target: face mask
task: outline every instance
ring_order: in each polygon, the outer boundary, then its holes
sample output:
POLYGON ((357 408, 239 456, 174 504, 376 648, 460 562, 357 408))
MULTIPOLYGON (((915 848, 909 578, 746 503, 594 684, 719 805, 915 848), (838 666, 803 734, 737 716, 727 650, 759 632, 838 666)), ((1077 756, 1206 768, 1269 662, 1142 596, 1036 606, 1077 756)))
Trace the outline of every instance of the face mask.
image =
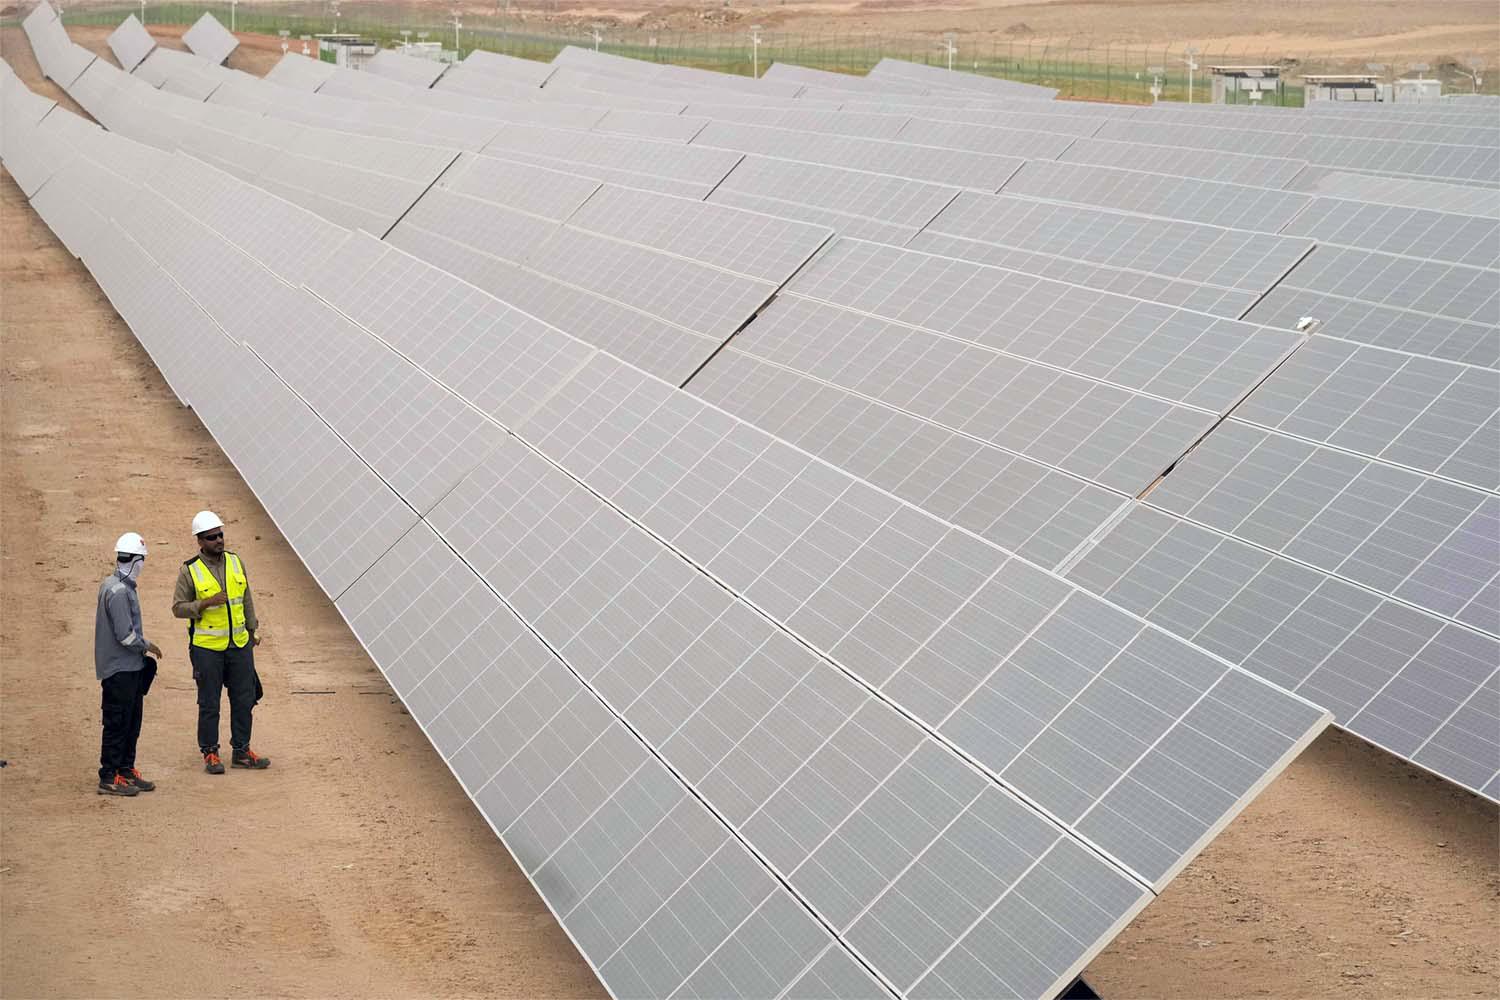
POLYGON ((136 557, 129 563, 120 566, 118 571, 122 578, 129 581, 136 581, 141 573, 144 563, 144 557, 136 557))

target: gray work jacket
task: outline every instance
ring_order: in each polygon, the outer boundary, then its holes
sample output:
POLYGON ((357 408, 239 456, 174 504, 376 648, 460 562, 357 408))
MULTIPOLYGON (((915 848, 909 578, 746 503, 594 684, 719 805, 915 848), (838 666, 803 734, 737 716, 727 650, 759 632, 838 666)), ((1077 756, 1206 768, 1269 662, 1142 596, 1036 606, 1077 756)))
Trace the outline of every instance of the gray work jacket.
POLYGON ((147 642, 143 632, 141 616, 135 582, 124 579, 116 571, 101 581, 97 605, 94 649, 97 680, 103 681, 118 672, 143 669, 147 642))

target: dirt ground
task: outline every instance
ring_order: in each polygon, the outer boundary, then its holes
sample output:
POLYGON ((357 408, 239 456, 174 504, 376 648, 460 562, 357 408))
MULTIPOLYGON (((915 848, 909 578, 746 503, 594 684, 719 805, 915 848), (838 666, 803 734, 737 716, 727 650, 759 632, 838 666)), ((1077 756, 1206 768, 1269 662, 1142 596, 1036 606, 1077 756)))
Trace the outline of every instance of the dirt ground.
MULTIPOLYGON (((1175 53, 1194 43, 1210 58, 1221 55, 1238 61, 1289 58, 1305 60, 1364 57, 1389 63, 1404 72, 1408 62, 1425 61, 1435 66, 1479 54, 1494 69, 1500 49, 1500 10, 1493 0, 1261 0, 1252 3, 1227 0, 831 0, 726 0, 722 3, 654 3, 647 0, 513 0, 506 5, 512 19, 527 25, 570 26, 585 32, 591 23, 672 31, 743 29, 758 23, 773 32, 901 36, 956 32, 961 52, 997 44, 1033 42, 1038 53, 1047 43, 1077 51, 1089 45, 1169 46, 1175 53)), ((466 17, 490 15, 490 3, 460 4, 466 17)), ((381 3, 346 0, 344 10, 377 9, 381 3)), ((420 4, 439 5, 437 0, 416 0, 420 4)), ((454 4, 440 0, 445 11, 454 4)))
MULTIPOLYGON (((176 400, 82 266, 66 253, 4 174, 0 179, 0 754, 9 764, 0 773, 0 996, 29 997, 386 996, 601 997, 601 987, 206 431, 176 400), (195 708, 184 643, 168 610, 177 563, 193 551, 186 523, 200 507, 217 509, 250 571, 266 640, 257 657, 267 696, 257 712, 255 747, 276 760, 269 772, 203 775, 193 737, 195 708), (91 670, 92 609, 114 537, 138 529, 152 547, 141 589, 147 630, 168 652, 148 702, 139 763, 160 788, 130 801, 95 796, 99 691, 91 670)), ((1497 808, 1339 732, 1329 731, 1277 780, 1093 964, 1087 977, 1108 998, 1494 997, 1500 991, 1497 808)), ((19 30, 0 31, 0 52, 36 90, 59 96, 40 76, 19 30)), ((280 50, 236 53, 234 65, 258 73, 280 50)), ((104 30, 74 36, 101 49, 104 30)))

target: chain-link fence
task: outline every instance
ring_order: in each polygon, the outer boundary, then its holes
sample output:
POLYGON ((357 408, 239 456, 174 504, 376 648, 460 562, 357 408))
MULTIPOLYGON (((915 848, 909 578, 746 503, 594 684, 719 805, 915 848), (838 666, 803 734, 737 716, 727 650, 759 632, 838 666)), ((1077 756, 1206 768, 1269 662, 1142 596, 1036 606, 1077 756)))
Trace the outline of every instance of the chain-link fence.
MULTIPOLYGON (((507 0, 456 9, 436 4, 333 2, 148 3, 82 4, 64 9, 64 23, 114 26, 130 12, 158 24, 190 24, 205 11, 239 31, 272 35, 286 30, 292 38, 334 32, 355 33, 387 46, 407 38, 438 41, 462 55, 477 48, 546 61, 568 44, 630 57, 746 75, 778 61, 837 72, 863 74, 885 57, 947 67, 948 47, 941 35, 896 35, 828 30, 750 30, 749 26, 681 28, 597 25, 534 10, 512 11, 507 0)), ((1189 73, 1187 43, 1111 43, 1085 37, 1043 39, 956 36, 953 69, 1054 87, 1069 98, 1147 103, 1155 86, 1163 100, 1188 101, 1209 98, 1209 67, 1254 65, 1280 68, 1283 84, 1263 95, 1262 103, 1299 105, 1303 102, 1302 73, 1373 73, 1385 81, 1407 73, 1412 63, 1390 56, 1287 55, 1267 48, 1197 44, 1196 73, 1189 73)), ((1488 79, 1473 58, 1436 63, 1424 68, 1425 75, 1442 79, 1445 92, 1500 92, 1500 72, 1488 79)), ((1247 93, 1232 90, 1228 99, 1247 99, 1247 93)))

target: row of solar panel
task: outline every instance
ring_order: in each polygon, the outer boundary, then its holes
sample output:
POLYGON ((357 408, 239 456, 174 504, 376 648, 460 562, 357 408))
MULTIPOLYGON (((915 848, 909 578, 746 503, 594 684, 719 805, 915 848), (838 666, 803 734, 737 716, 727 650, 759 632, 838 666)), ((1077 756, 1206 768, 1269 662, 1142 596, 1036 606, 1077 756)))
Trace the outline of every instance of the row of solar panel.
MULTIPOLYGON (((773 987, 865 996, 868 973, 828 939, 827 927, 910 995, 1044 995, 1059 987, 1148 895, 1044 815, 1056 810, 1162 881, 1319 725, 1318 713, 996 550, 950 547, 948 528, 737 423, 601 355, 537 367, 535 350, 586 349, 443 274, 361 236, 337 250, 308 280, 377 329, 408 338, 399 354, 275 276, 169 201, 202 196, 186 176, 213 172, 179 156, 142 191, 122 191, 127 182, 64 191, 66 204, 102 207, 118 240, 135 241, 167 275, 137 294, 165 293, 214 318, 229 349, 242 336, 307 405, 443 535, 416 525, 347 593, 341 587, 389 534, 349 550, 324 519, 358 524, 360 477, 323 488, 296 464, 270 471, 230 452, 248 473, 302 492, 294 509, 273 489, 262 495, 292 540, 322 539, 308 561, 506 842, 618 995, 756 993, 775 964, 791 966, 773 987), (984 749, 981 764, 1007 777, 997 785, 865 688, 703 575, 709 552, 682 535, 701 561, 689 563, 618 511, 647 518, 645 486, 680 461, 739 473, 726 493, 778 506, 745 509, 744 535, 763 546, 795 516, 850 567, 808 594, 813 649, 856 641, 901 604, 1002 661, 986 698, 1053 700, 1055 718, 1025 747, 984 749), (447 361, 461 372, 517 381, 517 438, 507 437, 412 365, 442 346, 427 331, 449 331, 465 351, 447 361), (1116 712, 1110 691, 1131 691, 1157 708, 1152 716, 1119 720, 1134 736, 1101 760, 1066 749, 1097 743, 1097 720, 1116 712), (309 348, 334 346, 361 377, 329 383, 309 348), (615 453, 635 475, 620 484, 581 465, 586 455, 615 453), (599 437, 624 432, 637 444, 675 442, 691 451, 653 456, 599 437), (477 565, 534 631, 524 631, 454 553, 477 565), (691 797, 662 773, 662 761, 679 775, 712 763, 691 797), (418 308, 450 315, 462 305, 470 326, 419 323, 418 308), (746 447, 761 460, 746 468, 708 455, 746 447), (820 495, 835 506, 808 522, 795 505, 820 495), (765 700, 726 743, 726 729, 752 696, 765 700), (1010 796, 1007 787, 1043 796, 1044 814, 1010 796), (1164 827, 1157 795, 1187 811, 1164 827), (1060 786, 1045 767, 1062 767, 1079 785, 1060 786), (943 884, 966 885, 961 913, 943 884), (695 689, 726 662, 740 668, 695 689), (1076 692, 1056 689, 1070 663, 1076 692), (639 427, 619 421, 620 408, 641 414, 639 427), (1047 686, 1025 678, 1050 663, 1047 686), (574 478, 519 441, 561 461, 574 478), (471 322, 493 323, 484 341, 471 322), (825 632, 843 618, 848 634, 825 632)), ((213 387, 172 355, 212 329, 201 317, 142 335, 193 405, 213 387)), ((663 515, 697 495, 697 518, 735 517, 736 507, 680 483, 659 498, 663 515)), ((759 571, 782 594, 815 548, 795 547, 759 571)), ((257 221, 224 217, 237 234, 285 212, 260 195, 257 221)))
MULTIPOLYGON (((1045 553, 1055 559, 1068 554, 1071 550, 1071 544, 1059 544, 1059 538, 1052 537, 1052 532, 1038 531, 1037 524, 1037 514, 1032 514, 1030 521, 1024 511, 1013 502, 996 508, 995 495, 1004 495, 1005 484, 999 484, 992 480, 986 485, 990 487, 990 496, 973 496, 965 498, 963 490, 959 490, 959 497, 945 496, 934 501, 940 513, 946 513, 957 506, 957 510, 965 510, 966 515, 975 519, 965 524, 981 531, 996 531, 996 525, 999 525, 999 531, 1011 533, 1001 537, 1019 546, 1029 546, 1029 552, 1045 553), (992 514, 999 510, 1003 510, 1009 515, 1003 519, 992 517, 993 523, 986 523, 984 516, 988 511, 992 514), (973 505, 967 509, 962 505, 967 503, 973 505)), ((1118 495, 1110 502, 1110 493, 1104 493, 1097 499, 1092 498, 1093 489, 1085 489, 1086 481, 1072 480, 1066 475, 1060 478, 1052 471, 1046 471, 1046 466, 1039 466, 1035 463, 1016 463, 1017 453, 1013 451, 985 450, 986 456, 1001 460, 1019 472, 1032 472, 1032 478, 1036 478, 1034 470, 1043 472, 1043 477, 1055 484, 1061 483, 1066 489, 1074 493, 1077 504, 1083 504, 1082 510, 1089 511, 1089 516, 1077 518, 1071 510, 1059 512, 1055 510, 1047 510, 1047 516, 1056 525, 1061 525, 1071 529, 1078 537, 1069 537, 1066 533, 1062 537, 1074 544, 1095 529, 1101 521, 1100 513, 1114 510, 1125 496, 1118 495)), ((1493 606, 1493 597, 1485 598, 1482 594, 1475 598, 1478 602, 1469 613, 1475 621, 1483 621, 1489 615, 1488 606, 1493 606)), ((1481 433, 1469 452, 1475 456, 1482 456, 1484 447, 1489 443, 1487 433, 1481 433)), ((903 412, 883 409, 876 413, 885 420, 910 420, 903 412)), ((981 446, 983 439, 965 438, 959 448, 960 453, 967 453, 981 446)), ((703 384, 708 385, 721 380, 716 366, 702 373, 703 384)), ((1035 511, 1040 510, 1045 493, 1036 496, 1028 496, 1028 507, 1035 511)), ((900 471, 900 463, 892 463, 885 472, 886 477, 891 477, 900 471)), ((1493 408, 1478 410, 1478 420, 1482 423, 1489 414, 1493 414, 1493 408)), ((911 480, 905 488, 908 493, 921 488, 917 480, 911 480)), ((855 438, 846 438, 847 444, 829 445, 829 447, 840 447, 847 451, 855 438)), ((1485 535, 1482 531, 1469 536, 1478 541, 1484 541, 1485 535)), ((944 429, 944 435, 953 442, 954 429, 944 429)), ((1482 478, 1484 467, 1482 459, 1477 467, 1482 478)), ((1043 452, 1044 459, 1052 459, 1055 463, 1057 458, 1043 452)), ((1479 591, 1484 591, 1485 583, 1483 579, 1479 584, 1479 591)), ((726 362, 736 354, 725 353, 726 362)), ((864 400, 879 399, 879 397, 864 396, 864 400)), ((1481 386, 1481 403, 1484 403, 1484 393, 1481 386)), ((787 424, 782 423, 777 426, 787 430, 787 424)), ((848 413, 847 408, 840 412, 840 417, 848 413)), ((926 472, 933 472, 933 466, 927 466, 926 472)), ((1097 468, 1091 470, 1094 475, 1100 474, 1097 468)), ((1032 490, 1025 490, 1021 496, 1026 496, 1032 490)), ((775 315, 777 306, 767 316, 775 315)), ((759 418, 766 418, 762 405, 762 413, 759 418)), ((742 361, 738 365, 744 370, 745 365, 742 361)), ((1441 552, 1435 552, 1430 555, 1441 556, 1441 552)), ((961 426, 958 432, 962 433, 965 429, 961 426)), ((926 425, 932 428, 935 424, 930 423, 926 425)), ((1437 602, 1428 600, 1429 605, 1437 602)), ((783 375, 780 379, 790 378, 783 375)), ((774 396, 770 401, 774 404, 774 396)), ((1433 565, 1441 565, 1438 561, 1433 565)), ((1461 455, 1459 461, 1463 462, 1461 455)))
MULTIPOLYGON (((1307 314, 1322 319, 1332 333, 1360 336, 1374 343, 1488 365, 1495 364, 1495 338, 1483 319, 1493 312, 1498 283, 1491 269, 1447 268, 1381 256, 1341 254, 1337 266, 1351 273, 1336 296, 1307 287, 1330 257, 1320 252, 1257 306, 1250 318, 1288 327, 1307 314), (1373 278, 1395 270, 1406 276, 1372 302, 1386 282, 1373 278)), ((1228 189, 1209 184, 1174 181, 1137 173, 1097 170, 1070 178, 1072 184, 1053 185, 1057 165, 1048 163, 1046 173, 1023 171, 1006 184, 1006 192, 1054 197, 1153 214, 1195 215, 1194 204, 1208 205, 1207 219, 1270 228, 1285 219, 1286 232, 1493 266, 1496 221, 1329 199, 1283 201, 1282 212, 1267 212, 1268 192, 1228 189)), ((983 233, 991 247, 936 236, 956 219, 965 235, 976 234, 974 201, 967 195, 933 222, 928 232, 905 237, 913 245, 1230 315, 1242 315, 1277 279, 1268 267, 1259 283, 1236 294, 1223 289, 1224 280, 1200 267, 1187 283, 1120 264, 1141 223, 1107 216, 1112 230, 1083 262, 1076 237, 1053 255, 1020 248, 1024 237, 1033 244, 1036 231, 983 233)), ((693 195, 720 183, 715 199, 784 215, 793 210, 806 219, 858 235, 891 241, 906 234, 887 222, 829 215, 830 187, 869 186, 865 176, 783 164, 753 164, 765 177, 740 176, 724 163, 691 164, 699 176, 683 185, 662 178, 658 186, 693 195), (790 176, 812 174, 800 186, 817 185, 802 198, 800 209, 745 190, 788 192, 790 176), (736 180, 721 185, 727 168, 736 180)), ((683 162, 669 150, 617 139, 513 128, 505 130, 507 143, 490 146, 490 151, 576 171, 603 161, 633 165, 632 169, 613 168, 603 176, 630 184, 651 184, 657 173, 683 162)), ((1198 263, 1230 261, 1230 271, 1252 256, 1219 241, 1198 263)), ((954 193, 935 186, 919 193, 935 202, 954 193)), ((1073 236, 1077 212, 1059 232, 1073 236)), ((817 155, 778 146, 773 151, 801 156, 817 155)), ((243 94, 254 85, 237 80, 233 89, 243 94)), ((1136 240, 1134 246, 1156 248, 1161 244, 1136 240)), ((798 139, 792 131, 761 130, 798 139)), ((1164 223, 1147 234, 1159 239, 1164 223)), ((1201 241, 1204 231, 1182 234, 1201 241)))

